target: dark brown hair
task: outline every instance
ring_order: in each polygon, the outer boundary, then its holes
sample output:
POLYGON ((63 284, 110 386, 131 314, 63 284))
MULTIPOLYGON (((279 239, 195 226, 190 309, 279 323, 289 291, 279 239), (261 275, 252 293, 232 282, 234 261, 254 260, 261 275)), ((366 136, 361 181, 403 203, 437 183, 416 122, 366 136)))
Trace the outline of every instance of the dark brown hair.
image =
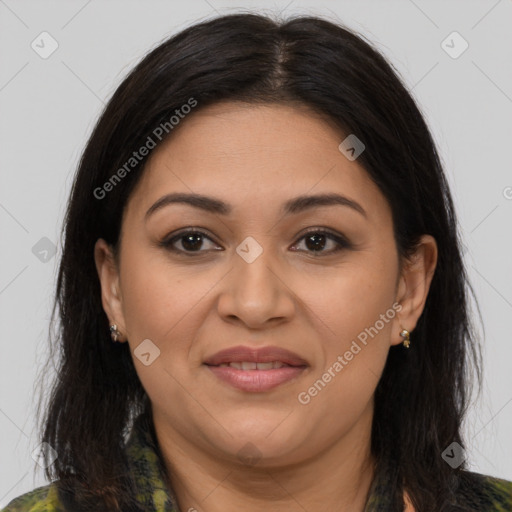
POLYGON ((111 343, 108 320, 102 307, 99 281, 93 257, 94 244, 100 236, 117 248, 125 204, 144 170, 145 157, 101 200, 93 192, 111 178, 156 129, 192 97, 198 102, 195 111, 222 100, 235 100, 253 103, 303 105, 326 117, 347 134, 355 134, 367 147, 358 159, 389 202, 392 210, 395 240, 401 259, 410 255, 422 234, 430 234, 438 241, 439 259, 424 310, 412 335, 411 349, 392 347, 376 391, 371 447, 381 469, 389 472, 392 510, 403 510, 402 492, 406 489, 418 511, 437 511, 452 500, 464 464, 453 470, 440 455, 454 441, 464 446, 460 431, 471 390, 472 368, 481 385, 480 350, 470 321, 468 296, 471 291, 464 268, 454 206, 436 148, 421 112, 390 63, 364 37, 338 24, 317 17, 299 16, 282 21, 254 14, 233 14, 192 25, 155 48, 129 73, 108 102, 83 152, 69 200, 63 231, 63 245, 51 325, 58 307, 60 321, 48 364, 58 351, 57 377, 44 408, 41 439, 58 451, 58 459, 45 470, 48 479, 59 479, 61 487, 75 490, 76 503, 96 503, 101 510, 137 510, 130 481, 126 476, 123 443, 136 414, 150 411, 149 400, 137 376, 128 345, 111 343))

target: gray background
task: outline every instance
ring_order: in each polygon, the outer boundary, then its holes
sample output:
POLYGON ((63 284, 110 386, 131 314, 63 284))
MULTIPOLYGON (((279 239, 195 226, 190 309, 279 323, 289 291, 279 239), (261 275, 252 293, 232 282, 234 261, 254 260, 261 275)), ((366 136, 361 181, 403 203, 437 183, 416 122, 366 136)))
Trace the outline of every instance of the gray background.
MULTIPOLYGON (((34 417, 37 371, 46 356, 49 313, 60 248, 59 234, 66 199, 80 153, 102 106, 128 71, 149 49, 171 34, 199 20, 242 9, 267 12, 320 14, 340 21, 370 38, 394 64, 423 110, 438 145, 453 192, 466 249, 465 256, 484 319, 484 389, 482 399, 473 405, 467 420, 468 457, 473 470, 512 479, 512 381, 510 364, 512 349, 509 322, 512 315, 511 221, 512 213, 512 178, 510 149, 512 138, 512 1, 341 1, 227 2, 219 0, 155 1, 26 1, 0 0, 0 169, 0 223, 2 239, 0 274, 0 379, 0 507, 19 494, 46 483, 40 470, 35 473, 31 454, 37 445, 34 417), (457 58, 450 57, 440 44, 455 30, 469 43, 468 49, 457 58), (31 48, 31 42, 50 49, 50 40, 38 36, 45 30, 58 42, 58 49, 45 60, 31 48)), ((452 52, 461 49, 460 41, 451 39, 452 52)))

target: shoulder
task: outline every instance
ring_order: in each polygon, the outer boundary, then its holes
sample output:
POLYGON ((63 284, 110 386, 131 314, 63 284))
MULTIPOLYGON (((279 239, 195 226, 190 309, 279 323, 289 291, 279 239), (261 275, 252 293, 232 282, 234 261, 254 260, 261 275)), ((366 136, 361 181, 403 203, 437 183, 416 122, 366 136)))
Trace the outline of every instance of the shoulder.
POLYGON ((512 511, 512 481, 488 475, 467 471, 463 471, 460 476, 458 493, 461 499, 471 506, 478 507, 476 510, 484 512, 508 512, 512 511))
POLYGON ((17 497, 8 503, 0 512, 65 512, 60 502, 57 491, 57 488, 54 483, 39 487, 17 497))

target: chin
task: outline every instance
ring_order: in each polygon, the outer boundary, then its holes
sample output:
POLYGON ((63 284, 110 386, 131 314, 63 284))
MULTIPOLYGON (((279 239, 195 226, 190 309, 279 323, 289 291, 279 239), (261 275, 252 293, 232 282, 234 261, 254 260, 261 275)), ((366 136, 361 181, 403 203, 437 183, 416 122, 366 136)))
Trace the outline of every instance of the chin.
POLYGON ((268 467, 276 466, 293 463, 301 448, 307 444, 308 433, 298 425, 292 425, 283 421, 284 415, 265 418, 262 422, 254 419, 241 418, 229 422, 229 434, 222 429, 224 434, 221 439, 208 436, 210 447, 215 447, 233 461, 247 465, 251 464, 268 467))

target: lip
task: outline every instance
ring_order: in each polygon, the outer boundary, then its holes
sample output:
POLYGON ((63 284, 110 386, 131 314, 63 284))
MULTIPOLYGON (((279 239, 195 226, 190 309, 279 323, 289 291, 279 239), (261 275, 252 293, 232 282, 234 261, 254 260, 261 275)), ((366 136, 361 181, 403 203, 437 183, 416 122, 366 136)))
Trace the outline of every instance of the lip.
POLYGON ((211 366, 217 366, 222 363, 239 362, 258 362, 262 363, 275 361, 279 361, 288 365, 296 367, 308 365, 307 361, 290 351, 279 347, 271 346, 263 347, 258 349, 244 346, 237 346, 217 352, 204 361, 204 364, 211 366))
POLYGON ((246 392, 266 392, 300 376, 309 365, 305 360, 294 353, 282 348, 270 346, 257 349, 241 346, 237 346, 216 353, 204 362, 206 366, 217 378, 233 387, 246 392), (266 370, 245 370, 218 365, 225 363, 241 362, 268 363, 268 362, 278 361, 289 366, 266 370))

